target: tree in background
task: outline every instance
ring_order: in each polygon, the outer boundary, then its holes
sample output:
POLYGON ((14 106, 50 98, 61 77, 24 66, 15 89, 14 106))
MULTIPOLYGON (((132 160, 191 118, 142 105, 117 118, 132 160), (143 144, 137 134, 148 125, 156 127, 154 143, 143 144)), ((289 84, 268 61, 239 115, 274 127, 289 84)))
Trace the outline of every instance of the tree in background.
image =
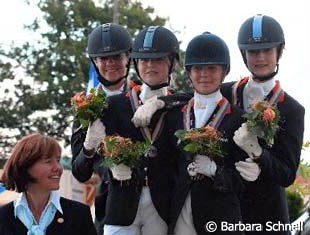
MULTIPOLYGON (((78 91, 84 90, 88 77, 89 61, 86 56, 87 35, 99 24, 113 21, 113 0, 104 1, 103 6, 98 6, 91 0, 41 0, 37 2, 29 0, 28 4, 32 6, 37 5, 42 12, 42 18, 36 20, 25 28, 35 33, 40 32, 41 38, 35 41, 25 43, 21 46, 14 46, 8 51, 0 50, 0 54, 11 60, 8 62, 0 61, 0 83, 6 79, 15 80, 17 68, 23 68, 23 78, 15 83, 14 87, 5 91, 5 95, 0 100, 0 149, 1 157, 5 157, 16 140, 29 132, 38 131, 63 140, 68 144, 72 117, 68 113, 71 96, 78 91), (15 130, 14 134, 7 135, 13 130, 15 130)), ((147 25, 164 25, 167 19, 156 16, 152 7, 144 8, 140 2, 128 0, 119 0, 119 23, 127 27, 130 33, 134 35, 143 27, 147 25)))
MULTIPOLYGON (((296 178, 293 184, 286 189, 290 219, 291 223, 295 220, 301 215, 304 210, 310 207, 310 190, 309 186, 310 178, 310 163, 309 163, 304 160, 303 159, 300 163, 297 174, 296 178)), ((301 151, 305 151, 310 147, 310 143, 308 140, 303 146, 303 150, 301 151)))
POLYGON ((182 58, 186 57, 185 56, 185 52, 181 50, 180 51, 180 61, 179 66, 176 67, 172 82, 175 89, 180 91, 187 92, 193 92, 192 85, 190 80, 184 68, 184 64, 182 58))

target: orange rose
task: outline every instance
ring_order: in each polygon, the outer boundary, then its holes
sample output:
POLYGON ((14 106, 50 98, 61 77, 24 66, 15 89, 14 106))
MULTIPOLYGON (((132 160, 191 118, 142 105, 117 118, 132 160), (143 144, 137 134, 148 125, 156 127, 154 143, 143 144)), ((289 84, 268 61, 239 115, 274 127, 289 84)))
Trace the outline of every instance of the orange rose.
POLYGON ((106 99, 106 95, 104 91, 99 89, 97 91, 96 88, 92 88, 89 93, 86 96, 85 92, 77 92, 71 99, 71 106, 72 104, 71 110, 70 110, 74 117, 74 121, 78 121, 82 126, 84 128, 88 127, 89 123, 92 122, 103 115, 102 110, 106 109, 107 107, 106 99))
POLYGON ((82 102, 80 101, 84 100, 84 92, 78 92, 80 93, 76 93, 73 98, 76 102, 82 102))
POLYGON ((80 102, 79 102, 76 104, 78 108, 81 108, 85 106, 89 105, 89 101, 85 100, 84 100, 80 102))
POLYGON ((266 108, 263 112, 263 117, 262 117, 265 122, 270 122, 274 120, 275 118, 275 112, 270 108, 266 108))

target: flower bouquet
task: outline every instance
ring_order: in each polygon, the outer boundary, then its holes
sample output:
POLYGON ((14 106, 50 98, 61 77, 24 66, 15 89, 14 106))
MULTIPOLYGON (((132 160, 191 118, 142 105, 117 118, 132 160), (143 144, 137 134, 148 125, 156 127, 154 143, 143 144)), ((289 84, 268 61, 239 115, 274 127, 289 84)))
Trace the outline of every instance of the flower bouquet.
POLYGON ((77 93, 71 98, 72 112, 74 116, 74 121, 78 121, 81 125, 83 129, 84 128, 88 126, 90 122, 94 121, 102 116, 102 112, 104 108, 107 108, 106 97, 106 93, 102 90, 97 90, 94 88, 92 88, 87 96, 84 92, 79 92, 77 93))
POLYGON ((247 120, 246 122, 248 129, 264 140, 268 146, 272 146, 274 142, 274 137, 278 129, 278 124, 280 117, 280 113, 276 106, 271 106, 268 102, 264 101, 260 101, 251 106, 252 110, 252 112, 244 114, 244 116, 247 120))
POLYGON ((116 135, 111 136, 107 136, 103 138, 99 148, 99 153, 104 157, 103 164, 107 167, 111 167, 117 165, 123 164, 131 168, 135 167, 140 159, 144 157, 149 150, 150 144, 143 142, 133 142, 130 138, 126 138, 116 135))
MULTIPOLYGON (((220 142, 223 135, 213 127, 208 125, 201 128, 196 128, 188 130, 189 131, 184 130, 180 130, 176 131, 175 135, 179 140, 179 144, 183 144, 183 149, 190 154, 190 160, 192 161, 194 160, 194 156, 199 155, 204 155, 208 156, 212 160, 225 157, 226 153, 222 150, 220 142)), ((192 179, 199 180, 205 177, 199 174, 192 179)))

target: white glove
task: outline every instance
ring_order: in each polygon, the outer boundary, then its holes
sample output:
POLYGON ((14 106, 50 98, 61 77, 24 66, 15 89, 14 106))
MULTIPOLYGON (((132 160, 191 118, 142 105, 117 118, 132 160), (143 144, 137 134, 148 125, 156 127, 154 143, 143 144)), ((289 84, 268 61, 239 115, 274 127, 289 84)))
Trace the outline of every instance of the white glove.
POLYGON ((124 164, 120 163, 122 164, 116 165, 114 166, 110 168, 110 169, 112 173, 113 178, 120 181, 127 180, 131 179, 131 176, 132 172, 130 168, 124 164))
POLYGON ((262 153, 262 149, 258 142, 257 135, 256 135, 249 131, 248 130, 246 123, 243 123, 240 128, 236 131, 235 131, 233 139, 236 144, 243 150, 247 153, 249 157, 254 159, 256 157, 261 155, 262 153))
POLYGON ((244 179, 247 181, 255 181, 258 177, 260 174, 261 170, 258 165, 257 163, 253 162, 254 161, 250 158, 248 158, 244 161, 240 161, 235 163, 236 168, 239 172, 243 179, 244 179))
POLYGON ((216 163, 207 156, 201 155, 196 155, 195 158, 195 172, 198 173, 205 175, 209 177, 215 176, 215 173, 217 168, 216 163))
POLYGON ((96 149, 99 145, 103 137, 105 137, 106 133, 105 132, 105 127, 101 121, 100 119, 96 119, 91 125, 89 125, 84 143, 84 147, 87 151, 88 150, 96 149))
POLYGON ((139 106, 134 115, 131 121, 133 122, 136 127, 145 127, 149 125, 152 117, 157 110, 162 109, 165 105, 164 101, 157 99, 157 96, 154 96, 154 97, 147 100, 144 105, 139 106))

